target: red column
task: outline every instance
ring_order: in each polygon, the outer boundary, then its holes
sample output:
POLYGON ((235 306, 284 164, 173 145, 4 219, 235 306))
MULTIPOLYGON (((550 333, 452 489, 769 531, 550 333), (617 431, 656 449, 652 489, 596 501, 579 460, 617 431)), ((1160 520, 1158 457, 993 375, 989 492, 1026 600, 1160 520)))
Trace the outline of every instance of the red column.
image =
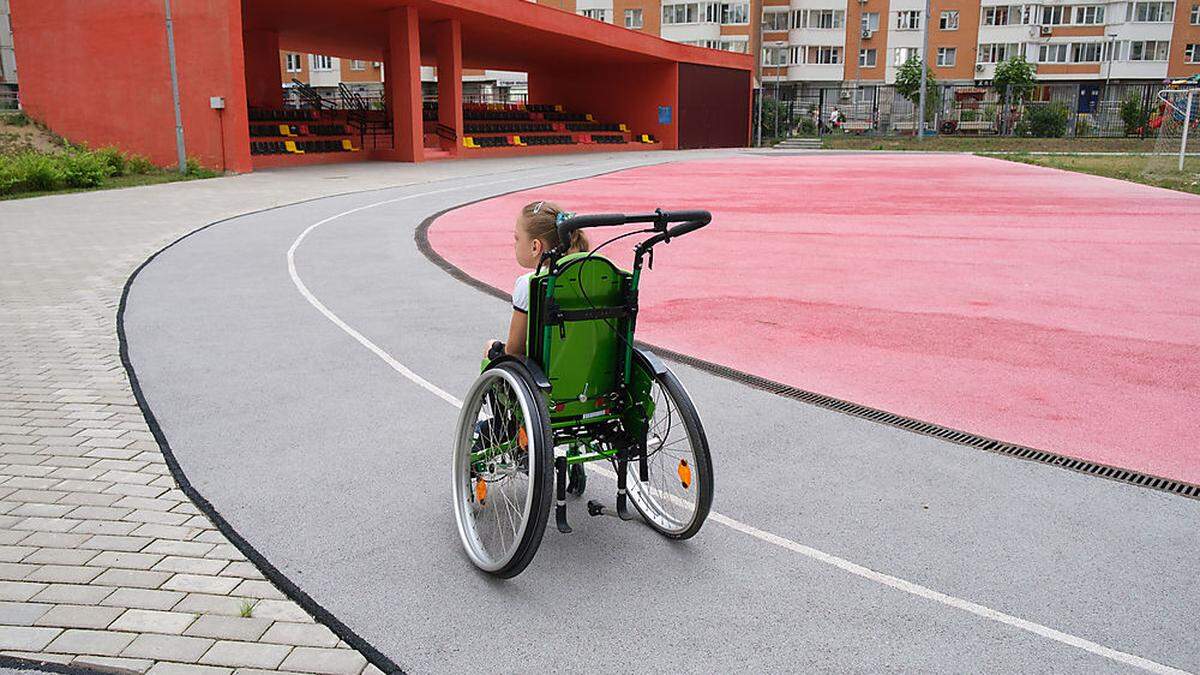
POLYGON ((279 35, 274 31, 256 29, 244 31, 243 37, 245 64, 245 77, 248 105, 252 107, 271 108, 281 108, 283 102, 280 60, 279 35))
POLYGON ((438 121, 440 125, 454 129, 454 139, 439 135, 439 143, 442 149, 450 150, 452 154, 458 155, 462 147, 463 127, 461 24, 456 18, 440 22, 435 25, 435 49, 437 64, 439 115, 438 121))
POLYGON ((393 151, 388 155, 399 161, 418 162, 424 159, 421 85, 420 76, 420 49, 417 11, 415 7, 403 6, 389 11, 387 15, 389 41, 385 56, 384 85, 393 125, 393 151))

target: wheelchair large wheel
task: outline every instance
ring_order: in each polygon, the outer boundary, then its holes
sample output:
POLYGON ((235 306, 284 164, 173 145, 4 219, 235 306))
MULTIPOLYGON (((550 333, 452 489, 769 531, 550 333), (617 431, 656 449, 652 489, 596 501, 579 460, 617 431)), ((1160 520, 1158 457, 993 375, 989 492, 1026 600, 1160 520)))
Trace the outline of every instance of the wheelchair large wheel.
POLYGON ((713 494, 713 473, 707 440, 699 417, 689 396, 675 375, 668 370, 652 380, 648 399, 653 405, 647 432, 647 482, 640 481, 640 461, 631 461, 627 466, 627 491, 635 507, 649 525, 663 535, 675 539, 688 539, 699 531, 710 511, 713 494))
POLYGON ((544 534, 553 495, 553 447, 549 415, 542 397, 525 371, 516 364, 503 363, 481 372, 463 403, 455 443, 453 482, 455 515, 461 540, 471 561, 480 569, 500 577, 512 577, 523 571, 533 558, 544 534))

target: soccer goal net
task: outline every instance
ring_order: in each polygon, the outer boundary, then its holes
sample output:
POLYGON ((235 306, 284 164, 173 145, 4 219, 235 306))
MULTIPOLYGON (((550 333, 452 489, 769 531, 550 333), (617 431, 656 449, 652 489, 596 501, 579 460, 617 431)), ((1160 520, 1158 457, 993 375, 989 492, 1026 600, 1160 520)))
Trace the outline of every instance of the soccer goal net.
POLYGON ((1170 88, 1159 91, 1157 97, 1157 105, 1151 115, 1148 126, 1156 131, 1156 144, 1154 154, 1147 164, 1146 174, 1170 174, 1179 172, 1200 173, 1200 132, 1196 129, 1200 123, 1200 88, 1188 87, 1184 88, 1170 88))

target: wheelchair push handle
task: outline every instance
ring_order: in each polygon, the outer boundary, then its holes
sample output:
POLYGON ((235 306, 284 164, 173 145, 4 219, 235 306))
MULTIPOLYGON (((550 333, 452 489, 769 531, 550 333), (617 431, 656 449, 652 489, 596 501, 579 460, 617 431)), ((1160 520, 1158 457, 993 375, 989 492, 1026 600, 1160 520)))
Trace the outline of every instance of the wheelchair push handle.
POLYGON ((641 223, 650 223, 654 224, 653 231, 660 233, 652 238, 656 242, 685 234, 708 224, 711 220, 711 215, 708 211, 698 210, 666 212, 659 209, 652 213, 627 215, 623 214, 590 214, 574 216, 558 224, 557 228, 560 242, 569 242, 571 233, 579 229, 591 227, 605 227, 641 223), (668 224, 682 221, 683 225, 668 229, 668 224))

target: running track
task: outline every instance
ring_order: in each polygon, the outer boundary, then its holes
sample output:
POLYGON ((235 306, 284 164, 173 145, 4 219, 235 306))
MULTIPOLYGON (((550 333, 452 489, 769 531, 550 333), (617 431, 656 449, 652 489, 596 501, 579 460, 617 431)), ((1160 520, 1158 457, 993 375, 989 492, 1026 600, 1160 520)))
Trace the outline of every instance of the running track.
MULTIPOLYGON (((1010 442, 1200 484, 1200 247, 1200 197, 1131 183, 972 156, 844 155, 759 157, 647 167, 499 197, 449 212, 430 228, 430 242, 449 261, 493 286, 509 290, 519 271, 511 254, 511 222, 523 203, 550 198, 577 212, 630 212, 666 208, 707 208, 714 212, 714 225, 660 250, 656 269, 643 283, 639 336, 648 342, 798 387, 1010 442)), ((629 246, 620 241, 611 248, 616 258, 627 262, 629 246)), ((610 236, 594 231, 596 243, 610 236)))
MULTIPOLYGON (((582 161, 550 157, 519 171, 329 198, 226 220, 177 243, 144 267, 130 285, 124 320, 129 357, 145 397, 191 484, 268 560, 359 635, 411 672, 460 672, 474 665, 494 671, 672 671, 1077 671, 1098 672, 1199 670, 1195 528, 1200 502, 987 453, 798 403, 676 364, 675 369, 700 408, 713 447, 717 486, 713 518, 695 540, 671 543, 635 523, 585 516, 578 500, 570 505, 574 535, 548 534, 534 563, 520 577, 501 584, 475 572, 460 550, 449 505, 448 455, 457 401, 476 374, 481 337, 498 334, 507 318, 506 304, 466 286, 427 260, 417 249, 413 234, 422 220, 444 209, 508 191, 673 157, 657 154, 582 161)), ((597 478, 587 496, 611 500, 613 486, 597 478)), ((681 242, 663 250, 682 261, 681 242)))

